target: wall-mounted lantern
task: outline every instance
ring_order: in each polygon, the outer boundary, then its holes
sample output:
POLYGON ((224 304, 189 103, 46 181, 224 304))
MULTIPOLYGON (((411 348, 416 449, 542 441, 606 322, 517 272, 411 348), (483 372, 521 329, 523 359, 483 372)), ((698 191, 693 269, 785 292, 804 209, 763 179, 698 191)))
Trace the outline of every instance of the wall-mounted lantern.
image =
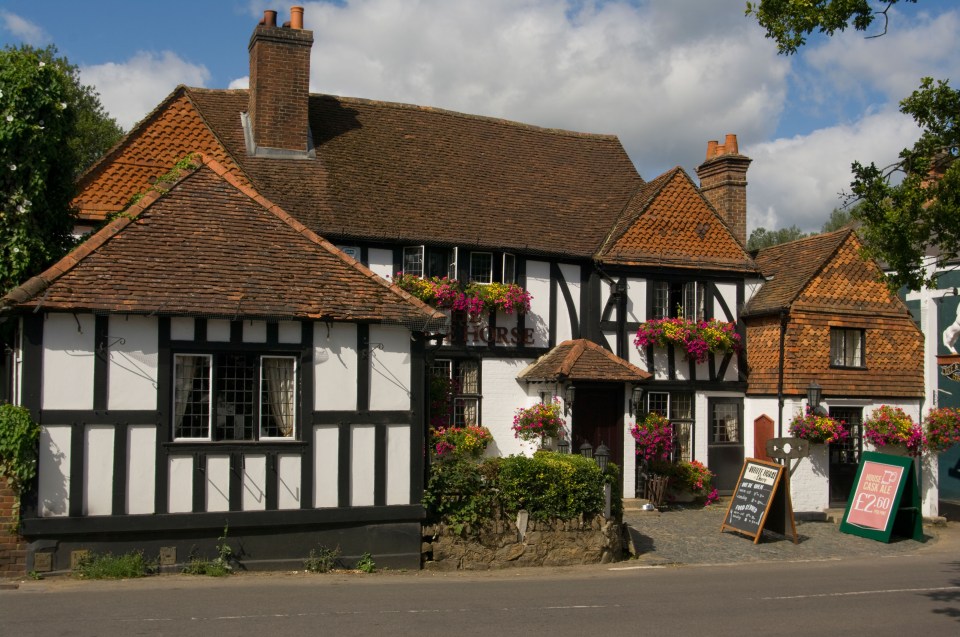
POLYGON ((636 418, 638 418, 642 410, 644 388, 638 385, 634 385, 631 390, 630 405, 630 413, 636 418))
POLYGON ((575 398, 575 394, 576 390, 574 385, 571 384, 566 386, 564 394, 564 416, 568 415, 572 410, 575 398))
POLYGON ((825 408, 821 406, 822 396, 822 388, 814 379, 807 388, 807 396, 808 406, 812 413, 818 416, 826 416, 827 412, 825 408))

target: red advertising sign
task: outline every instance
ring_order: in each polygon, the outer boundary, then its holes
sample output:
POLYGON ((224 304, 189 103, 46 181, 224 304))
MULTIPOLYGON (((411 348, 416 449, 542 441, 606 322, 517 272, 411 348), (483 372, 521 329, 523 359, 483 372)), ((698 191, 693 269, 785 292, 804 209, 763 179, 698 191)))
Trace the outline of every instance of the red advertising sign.
POLYGON ((872 461, 864 461, 861 468, 853 493, 846 518, 846 522, 858 526, 882 531, 886 529, 894 509, 897 493, 905 467, 872 461))

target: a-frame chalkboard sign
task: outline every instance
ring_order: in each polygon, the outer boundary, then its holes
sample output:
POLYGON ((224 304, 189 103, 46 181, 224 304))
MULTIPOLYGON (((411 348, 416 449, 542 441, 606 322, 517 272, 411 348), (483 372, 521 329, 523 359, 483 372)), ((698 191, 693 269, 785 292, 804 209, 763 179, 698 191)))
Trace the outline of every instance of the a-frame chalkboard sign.
POLYGON ((843 532, 888 543, 894 534, 920 541, 924 541, 918 484, 912 458, 872 452, 863 452, 856 476, 840 528, 843 532))
POLYGON ((725 515, 720 531, 731 530, 754 538, 754 544, 758 543, 764 529, 779 533, 785 536, 792 535, 794 543, 798 542, 788 484, 781 481, 784 474, 784 467, 778 464, 749 457, 745 461, 725 515))

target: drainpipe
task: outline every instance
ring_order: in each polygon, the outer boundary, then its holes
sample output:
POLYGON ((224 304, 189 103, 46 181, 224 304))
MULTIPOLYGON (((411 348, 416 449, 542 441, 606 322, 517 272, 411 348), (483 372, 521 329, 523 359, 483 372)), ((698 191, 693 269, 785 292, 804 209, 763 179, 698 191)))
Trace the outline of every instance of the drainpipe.
POLYGON ((785 355, 785 335, 788 316, 787 309, 783 307, 780 311, 779 355, 778 368, 778 416, 777 427, 778 437, 783 437, 783 430, 782 425, 783 419, 784 397, 784 377, 785 355))

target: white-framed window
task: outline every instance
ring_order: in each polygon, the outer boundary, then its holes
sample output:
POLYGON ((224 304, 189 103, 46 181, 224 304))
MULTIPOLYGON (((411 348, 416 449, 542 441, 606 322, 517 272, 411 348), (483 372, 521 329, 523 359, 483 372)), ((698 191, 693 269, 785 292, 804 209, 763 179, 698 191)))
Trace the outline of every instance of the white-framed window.
POLYGON ((696 281, 682 282, 653 281, 652 290, 652 299, 653 319, 676 318, 684 318, 688 320, 704 320, 706 311, 706 283, 696 281))
POLYGON ((470 252, 470 282, 485 284, 493 283, 493 254, 488 252, 470 252))
POLYGON ((436 359, 431 368, 431 373, 435 376, 445 377, 452 380, 452 410, 449 421, 451 425, 459 427, 479 424, 480 384, 480 370, 479 361, 471 359, 436 359))
POLYGON ((174 417, 173 438, 178 441, 198 440, 211 441, 240 440, 296 440, 296 421, 297 371, 296 358, 292 356, 233 353, 218 354, 176 354, 174 362, 174 417))
POLYGON ((418 246, 409 246, 403 248, 403 257, 402 270, 403 274, 419 277, 424 277, 425 246, 422 245, 418 246))
POLYGON ((502 282, 505 284, 514 284, 517 282, 516 269, 516 258, 514 254, 508 253, 504 253, 502 262, 503 268, 502 282))
POLYGON ((831 365, 837 367, 865 367, 864 343, 865 339, 865 330, 861 329, 840 328, 832 327, 830 331, 831 343, 831 365))
POLYGON ((694 431, 694 397, 692 393, 686 392, 648 392, 646 396, 647 400, 647 411, 655 413, 668 418, 674 429, 676 445, 674 452, 675 459, 688 461, 692 460, 692 443, 694 431))
POLYGON ((457 248, 448 248, 428 247, 422 245, 404 247, 402 269, 403 274, 419 277, 446 277, 452 279, 457 278, 457 248))

